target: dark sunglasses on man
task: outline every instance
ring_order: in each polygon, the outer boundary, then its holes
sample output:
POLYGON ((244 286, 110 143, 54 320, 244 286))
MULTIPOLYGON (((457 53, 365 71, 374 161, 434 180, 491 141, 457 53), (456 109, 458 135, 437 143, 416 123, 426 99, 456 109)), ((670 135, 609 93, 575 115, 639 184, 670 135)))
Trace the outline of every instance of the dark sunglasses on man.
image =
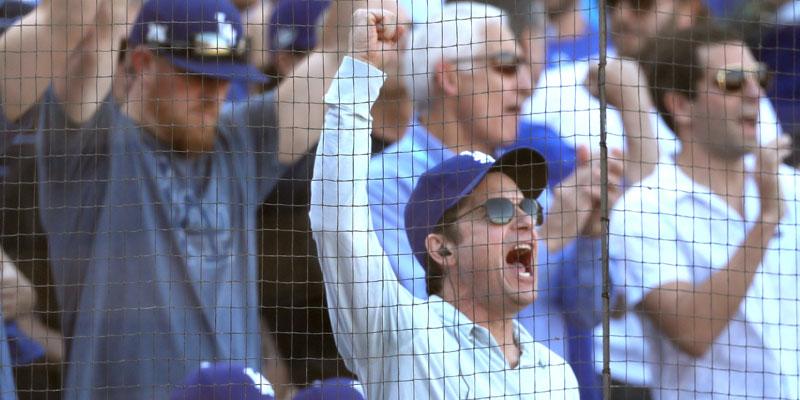
MULTIPOLYGON (((489 68, 503 75, 510 76, 514 76, 518 73, 519 69, 526 65, 526 60, 514 53, 505 51, 501 51, 497 53, 483 57, 487 62, 489 68)), ((459 62, 471 61, 476 59, 480 59, 480 57, 458 57, 453 60, 459 62)))
POLYGON ((536 226, 542 225, 543 221, 543 211, 541 206, 536 200, 527 198, 522 199, 518 205, 508 198, 502 197, 491 198, 482 204, 468 210, 460 214, 457 218, 457 220, 481 208, 485 210, 487 219, 493 224, 498 225, 504 225, 510 222, 517 214, 517 208, 521 209, 525 214, 534 218, 536 226))
POLYGON ((755 81, 761 88, 766 89, 770 83, 773 76, 764 63, 759 63, 757 70, 745 70, 740 67, 728 67, 718 70, 714 78, 714 82, 719 89, 726 92, 736 92, 741 90, 744 86, 748 76, 752 76, 755 81))

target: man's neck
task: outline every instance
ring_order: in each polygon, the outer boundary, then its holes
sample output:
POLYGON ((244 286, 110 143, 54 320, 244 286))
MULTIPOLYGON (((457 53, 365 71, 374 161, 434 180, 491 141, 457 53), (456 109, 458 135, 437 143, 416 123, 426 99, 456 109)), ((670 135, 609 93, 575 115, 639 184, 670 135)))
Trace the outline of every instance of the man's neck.
POLYGON ((491 146, 474 139, 471 128, 459 121, 458 117, 453 113, 449 113, 439 108, 432 108, 428 113, 419 117, 420 122, 426 129, 429 133, 441 141, 444 147, 458 154, 464 151, 480 151, 489 155, 493 155, 495 149, 491 146))
POLYGON ((579 36, 585 33, 587 26, 586 21, 581 11, 577 9, 577 6, 561 12, 555 13, 550 15, 550 21, 556 31, 559 40, 568 37, 572 37, 579 36))
POLYGON ((487 329, 497 343, 504 355, 508 364, 514 369, 518 364, 522 353, 521 345, 516 340, 514 332, 514 323, 518 310, 507 312, 514 307, 497 307, 501 310, 500 312, 492 311, 488 305, 481 302, 471 295, 464 297, 456 295, 455 291, 451 285, 445 284, 441 296, 444 300, 451 304, 474 323, 487 329))
POLYGON ((410 125, 413 112, 412 101, 404 94, 400 94, 394 95, 382 92, 378 99, 374 104, 371 111, 373 118, 373 135, 387 143, 393 143, 401 139, 410 125))
POLYGON ((704 145, 696 142, 683 143, 683 148, 676 158, 676 164, 695 182, 707 187, 714 193, 723 199, 743 216, 744 210, 743 200, 744 196, 744 188, 745 166, 743 157, 734 158, 734 157, 727 158, 716 155, 706 150, 704 145))

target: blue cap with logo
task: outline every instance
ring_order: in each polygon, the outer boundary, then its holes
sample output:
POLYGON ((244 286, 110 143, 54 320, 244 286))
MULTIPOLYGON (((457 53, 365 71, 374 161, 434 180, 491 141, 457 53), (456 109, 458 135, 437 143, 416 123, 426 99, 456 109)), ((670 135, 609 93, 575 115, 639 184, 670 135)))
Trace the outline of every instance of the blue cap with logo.
POLYGON ((316 45, 317 39, 317 29, 321 25, 324 12, 331 5, 331 0, 279 0, 270 18, 269 27, 269 46, 271 51, 287 50, 301 52, 311 51, 316 45))
POLYGON ((256 371, 241 364, 221 362, 217 363, 203 362, 199 370, 187 377, 186 381, 174 390, 170 400, 274 400, 275 396, 272 386, 266 378, 256 371))
POLYGON ((201 75, 226 80, 238 79, 256 82, 265 82, 267 77, 248 62, 248 50, 247 41, 244 37, 241 15, 234 5, 228 0, 148 0, 142 7, 127 41, 128 48, 132 49, 140 45, 147 45, 160 56, 167 58, 177 68, 201 75))
POLYGON ((357 381, 347 378, 333 378, 322 381, 318 381, 299 391, 293 398, 293 400, 365 400, 365 396, 361 384, 357 381))
POLYGON ((534 149, 526 146, 516 146, 508 149, 496 160, 490 156, 480 152, 463 152, 457 156, 444 161, 426 172, 420 177, 405 208, 405 229, 413 252, 418 261, 425 267, 427 253, 425 242, 428 235, 434 231, 446 212, 470 194, 489 172, 499 171, 510 177, 517 185, 526 198, 537 199, 547 185, 547 169, 544 157, 534 149))

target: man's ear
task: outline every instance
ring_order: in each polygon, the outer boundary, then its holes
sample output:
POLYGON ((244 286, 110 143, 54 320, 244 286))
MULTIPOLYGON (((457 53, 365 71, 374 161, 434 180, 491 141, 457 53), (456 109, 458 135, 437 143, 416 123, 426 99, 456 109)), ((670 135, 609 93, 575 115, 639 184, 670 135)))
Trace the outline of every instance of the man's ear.
POLYGON ((435 66, 435 72, 434 81, 438 90, 447 96, 454 96, 458 94, 457 77, 457 71, 453 66, 441 59, 435 66))
POLYGON ((128 55, 128 59, 125 64, 126 66, 126 72, 130 74, 140 74, 149 67, 155 61, 152 53, 140 47, 135 49, 131 49, 128 55))
POLYGON ((664 93, 664 105, 668 114, 672 117, 676 130, 675 134, 677 135, 678 127, 684 128, 689 126, 691 123, 692 104, 690 99, 685 95, 672 91, 664 93))
POLYGON ((446 268, 453 265, 455 261, 453 251, 453 245, 446 240, 443 235, 433 233, 426 236, 426 249, 429 256, 438 264, 446 268))

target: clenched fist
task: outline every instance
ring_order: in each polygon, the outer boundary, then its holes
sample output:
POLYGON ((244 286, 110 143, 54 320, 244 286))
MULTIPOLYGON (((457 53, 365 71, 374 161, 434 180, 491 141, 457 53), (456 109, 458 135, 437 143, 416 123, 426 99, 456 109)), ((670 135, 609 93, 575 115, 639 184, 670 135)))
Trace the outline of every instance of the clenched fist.
POLYGON ((396 70, 399 60, 399 55, 401 44, 405 37, 406 29, 403 25, 398 24, 397 14, 387 10, 374 8, 376 9, 358 9, 353 13, 352 26, 350 34, 350 41, 349 52, 352 57, 368 63, 381 70, 396 70))

